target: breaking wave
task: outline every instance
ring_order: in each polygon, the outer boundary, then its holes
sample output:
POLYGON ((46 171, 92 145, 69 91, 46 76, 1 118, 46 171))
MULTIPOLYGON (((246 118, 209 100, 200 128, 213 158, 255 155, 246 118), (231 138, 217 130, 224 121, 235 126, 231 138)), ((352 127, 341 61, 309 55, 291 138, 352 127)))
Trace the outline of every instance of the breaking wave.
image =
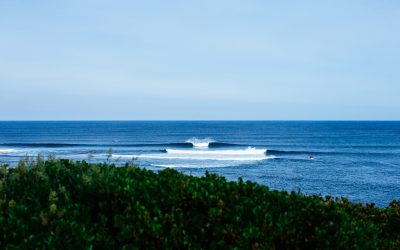
POLYGON ((208 148, 210 144, 211 143, 215 142, 214 140, 210 138, 200 139, 194 138, 192 138, 186 141, 186 142, 191 144, 194 146, 192 147, 204 148, 208 148))
POLYGON ((266 156, 266 149, 258 149, 250 147, 245 149, 229 150, 200 150, 194 149, 188 150, 170 149, 166 149, 164 154, 152 154, 130 155, 113 155, 113 157, 129 158, 148 159, 154 159, 177 160, 201 160, 224 161, 257 161, 275 158, 274 156, 266 156))
POLYGON ((170 149, 166 149, 166 152, 170 154, 179 154, 208 155, 263 155, 268 151, 265 149, 258 149, 251 147, 246 148, 248 149, 228 150, 182 150, 170 149))
POLYGON ((13 153, 17 151, 14 149, 0 149, 0 154, 2 154, 13 153))

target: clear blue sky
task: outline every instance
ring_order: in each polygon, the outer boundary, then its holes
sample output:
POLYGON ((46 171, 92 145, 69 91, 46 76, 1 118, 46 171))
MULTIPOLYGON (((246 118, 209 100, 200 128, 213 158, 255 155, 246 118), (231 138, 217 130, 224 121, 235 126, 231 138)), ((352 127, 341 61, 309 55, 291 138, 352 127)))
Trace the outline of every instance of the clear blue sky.
POLYGON ((59 1, 41 0, 29 1, 1 0, 0 8, 0 120, 73 119, 134 119, 362 119, 400 119, 400 0, 269 1, 101 1, 69 0, 59 1))

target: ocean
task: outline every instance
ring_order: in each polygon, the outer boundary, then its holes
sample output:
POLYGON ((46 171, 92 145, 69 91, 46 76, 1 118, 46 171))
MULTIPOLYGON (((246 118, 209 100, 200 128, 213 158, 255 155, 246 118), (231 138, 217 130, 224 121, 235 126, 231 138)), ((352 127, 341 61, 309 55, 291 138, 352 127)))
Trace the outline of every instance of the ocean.
POLYGON ((396 121, 20 121, 0 122, 0 163, 8 163, 14 167, 22 156, 34 156, 40 153, 44 155, 54 154, 59 158, 65 158, 95 162, 109 161, 119 165, 132 160, 142 167, 156 171, 168 168, 173 168, 184 173, 199 176, 203 175, 206 171, 224 176, 230 180, 237 180, 239 177, 265 185, 277 190, 299 191, 305 194, 330 195, 337 197, 345 197, 354 202, 373 203, 380 207, 387 206, 393 199, 400 199, 400 122, 396 121))

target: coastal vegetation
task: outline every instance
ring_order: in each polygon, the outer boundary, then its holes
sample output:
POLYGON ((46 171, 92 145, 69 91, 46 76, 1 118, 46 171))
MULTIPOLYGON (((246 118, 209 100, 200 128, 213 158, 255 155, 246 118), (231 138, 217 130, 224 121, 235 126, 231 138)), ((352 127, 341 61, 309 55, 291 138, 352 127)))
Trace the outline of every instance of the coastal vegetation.
POLYGON ((36 160, 24 159, 15 167, 1 166, 0 173, 0 248, 5 249, 29 248, 48 249, 70 248, 81 249, 129 249, 133 248, 170 249, 195 248, 282 249, 396 249, 400 248, 400 201, 394 201, 385 208, 379 208, 371 204, 354 204, 343 198, 337 199, 327 196, 307 196, 297 192, 276 191, 250 181, 227 181, 224 177, 207 173, 202 178, 185 175, 175 170, 167 169, 157 172, 147 170, 128 163, 121 167, 106 163, 99 164, 67 160, 50 157, 46 160, 39 156, 36 160))

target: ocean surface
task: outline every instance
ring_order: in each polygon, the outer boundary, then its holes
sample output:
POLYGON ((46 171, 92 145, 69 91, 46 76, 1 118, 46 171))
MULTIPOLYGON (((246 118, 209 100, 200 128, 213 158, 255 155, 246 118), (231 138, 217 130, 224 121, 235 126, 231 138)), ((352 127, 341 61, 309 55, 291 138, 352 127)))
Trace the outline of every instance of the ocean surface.
POLYGON ((239 177, 269 186, 271 189, 297 191, 307 194, 331 195, 337 197, 346 197, 354 202, 373 203, 379 206, 387 206, 393 199, 400 199, 400 122, 356 121, 130 121, 83 121, 65 122, 59 121, 25 122, 0 122, 0 163, 8 163, 15 166, 22 155, 36 156, 39 152, 45 155, 54 154, 59 158, 66 158, 91 161, 110 161, 119 164, 129 161, 134 161, 142 167, 154 170, 173 168, 191 175, 202 175, 207 171, 220 174, 230 180, 235 180, 239 177))

